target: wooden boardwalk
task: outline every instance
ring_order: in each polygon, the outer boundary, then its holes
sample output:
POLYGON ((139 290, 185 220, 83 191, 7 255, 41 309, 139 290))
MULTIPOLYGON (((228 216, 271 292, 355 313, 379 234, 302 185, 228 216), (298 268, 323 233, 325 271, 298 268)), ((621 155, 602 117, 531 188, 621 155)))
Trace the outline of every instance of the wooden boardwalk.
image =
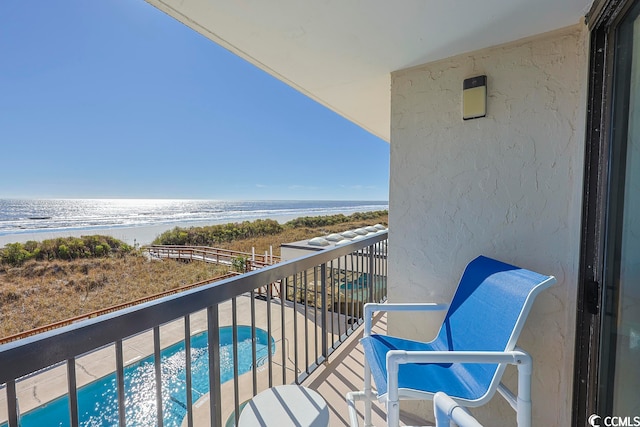
MULTIPOLYGON (((198 261, 212 263, 219 265, 231 266, 234 259, 240 258, 245 259, 244 272, 250 272, 280 262, 280 257, 266 253, 262 255, 261 254, 249 253, 205 246, 154 245, 142 248, 147 251, 152 258, 161 259, 172 259, 188 261, 198 261)), ((280 281, 268 285, 271 289, 271 295, 281 297, 281 291, 280 281)), ((256 290, 258 297, 267 294, 267 285, 256 290)))
POLYGON ((262 254, 249 253, 224 249, 205 246, 155 245, 151 245, 143 248, 148 252, 151 257, 161 259, 169 258, 190 261, 194 260, 223 265, 232 265, 233 259, 242 258, 246 260, 248 266, 246 271, 250 271, 280 262, 280 257, 268 253, 262 254))

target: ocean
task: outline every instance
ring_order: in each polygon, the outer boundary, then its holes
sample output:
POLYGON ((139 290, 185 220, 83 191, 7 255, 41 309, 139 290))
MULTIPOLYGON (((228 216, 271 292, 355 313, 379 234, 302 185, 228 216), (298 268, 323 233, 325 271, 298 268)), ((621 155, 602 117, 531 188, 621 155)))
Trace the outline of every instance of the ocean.
POLYGON ((5 243, 14 241, 39 240, 65 235, 108 234, 121 238, 129 243, 138 235, 137 243, 145 244, 162 230, 182 226, 216 224, 268 218, 279 220, 290 219, 303 216, 315 216, 389 209, 387 201, 233 201, 207 200, 116 199, 0 199, 0 247, 5 243), (150 230, 156 232, 152 237, 149 233, 150 230))

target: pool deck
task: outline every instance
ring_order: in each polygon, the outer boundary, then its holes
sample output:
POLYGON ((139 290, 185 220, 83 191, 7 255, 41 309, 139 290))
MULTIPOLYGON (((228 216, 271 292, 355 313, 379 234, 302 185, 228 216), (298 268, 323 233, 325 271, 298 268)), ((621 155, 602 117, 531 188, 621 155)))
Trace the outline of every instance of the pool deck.
MULTIPOLYGON (((298 369, 304 369, 307 359, 313 360, 320 347, 321 334, 315 334, 315 312, 311 306, 306 314, 300 305, 295 311, 289 303, 283 310, 276 299, 271 306, 271 334, 276 343, 271 373, 266 366, 256 369, 256 383, 258 392, 268 388, 270 373, 272 386, 291 383, 295 379, 293 373, 296 356, 299 361, 298 369), (299 348, 297 356, 288 350, 292 347, 294 321, 298 326, 297 339, 300 344, 307 338, 307 349, 299 348), (282 317, 283 313, 286 347, 283 353, 282 340, 282 317)), ((345 396, 347 392, 361 388, 363 380, 363 354, 358 342, 363 333, 360 327, 331 355, 328 360, 304 381, 303 385, 317 391, 327 401, 330 411, 331 426, 348 426, 348 414, 345 396)), ((66 364, 61 364, 19 381, 16 386, 20 409, 23 413, 63 395, 67 393, 67 373, 66 364)), ((78 358, 75 363, 78 388, 106 375, 113 373, 115 369, 115 346, 111 345, 78 358)), ((132 363, 153 353, 153 332, 149 331, 123 341, 123 350, 125 365, 132 363)), ((184 323, 181 319, 162 326, 160 334, 161 347, 165 348, 184 339, 184 323)), ((234 380, 221 384, 223 424, 231 415, 235 404, 234 380)), ((210 426, 208 393, 194 404, 193 416, 194 426, 210 426)), ((240 375, 238 382, 238 403, 243 402, 253 396, 253 372, 240 375)), ((251 307, 251 297, 241 295, 237 300, 238 325, 250 325, 249 315, 251 307)), ((267 302, 255 298, 256 326, 266 330, 267 302)), ((206 330, 206 312, 202 311, 191 315, 191 335, 206 330)), ((232 307, 229 301, 219 306, 220 326, 232 325, 232 307)), ((7 418, 6 392, 0 388, 0 422, 5 422, 7 418)), ((373 425, 384 425, 384 411, 378 404, 374 404, 373 425)), ((386 317, 378 316, 374 327, 379 332, 386 332, 386 317)), ((328 323, 345 322, 344 317, 333 316, 328 323)), ((419 421, 402 416, 402 422, 413 424, 419 421)), ((187 426, 185 418, 182 425, 187 426)))

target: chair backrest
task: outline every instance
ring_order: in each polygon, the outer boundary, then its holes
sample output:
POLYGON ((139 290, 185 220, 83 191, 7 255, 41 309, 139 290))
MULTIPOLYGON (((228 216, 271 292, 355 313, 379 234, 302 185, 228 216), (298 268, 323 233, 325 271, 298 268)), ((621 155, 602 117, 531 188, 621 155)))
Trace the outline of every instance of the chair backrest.
MULTIPOLYGON (((538 293, 555 283, 555 277, 543 275, 492 259, 480 255, 467 265, 438 335, 432 343, 435 348, 443 350, 474 351, 509 351, 514 349, 533 302, 538 293)), ((469 365, 475 379, 482 383, 489 384, 505 368, 499 369, 499 365, 469 365)))

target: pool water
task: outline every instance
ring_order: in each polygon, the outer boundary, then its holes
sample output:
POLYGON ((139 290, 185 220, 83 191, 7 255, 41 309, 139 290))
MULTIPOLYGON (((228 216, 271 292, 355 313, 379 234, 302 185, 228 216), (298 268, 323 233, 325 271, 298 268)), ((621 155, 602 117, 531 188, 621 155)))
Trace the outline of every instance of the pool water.
MULTIPOLYGON (((125 396, 125 417, 127 426, 142 427, 157 425, 155 382, 155 372, 152 355, 124 368, 125 396)), ((186 381, 184 341, 161 350, 161 367, 164 427, 179 427, 186 413, 186 381)), ((85 427, 118 425, 117 387, 115 372, 78 389, 78 401, 80 425, 85 427)), ((191 336, 192 382, 192 394, 194 402, 209 391, 209 365, 207 332, 191 336)), ((23 414, 20 419, 20 427, 58 426, 65 427, 70 425, 68 403, 67 395, 23 414)), ((220 328, 220 346, 221 382, 223 383, 233 378, 233 344, 232 327, 220 328)), ((239 375, 251 370, 253 363, 251 340, 251 326, 238 326, 238 369, 239 375)), ((256 361, 264 360, 270 344, 273 353, 275 350, 275 343, 263 329, 256 329, 256 361)))
MULTIPOLYGON (((355 291, 360 290, 364 290, 368 288, 367 275, 362 274, 357 280, 353 281, 349 281, 345 283, 340 283, 339 288, 340 290, 345 291, 353 290, 355 291)), ((375 277, 374 280, 374 290, 381 290, 386 283, 386 277, 375 277)))
POLYGON ((340 285, 340 289, 344 290, 359 289, 363 289, 367 287, 367 275, 365 274, 361 274, 356 281, 349 282, 343 283, 340 285))

